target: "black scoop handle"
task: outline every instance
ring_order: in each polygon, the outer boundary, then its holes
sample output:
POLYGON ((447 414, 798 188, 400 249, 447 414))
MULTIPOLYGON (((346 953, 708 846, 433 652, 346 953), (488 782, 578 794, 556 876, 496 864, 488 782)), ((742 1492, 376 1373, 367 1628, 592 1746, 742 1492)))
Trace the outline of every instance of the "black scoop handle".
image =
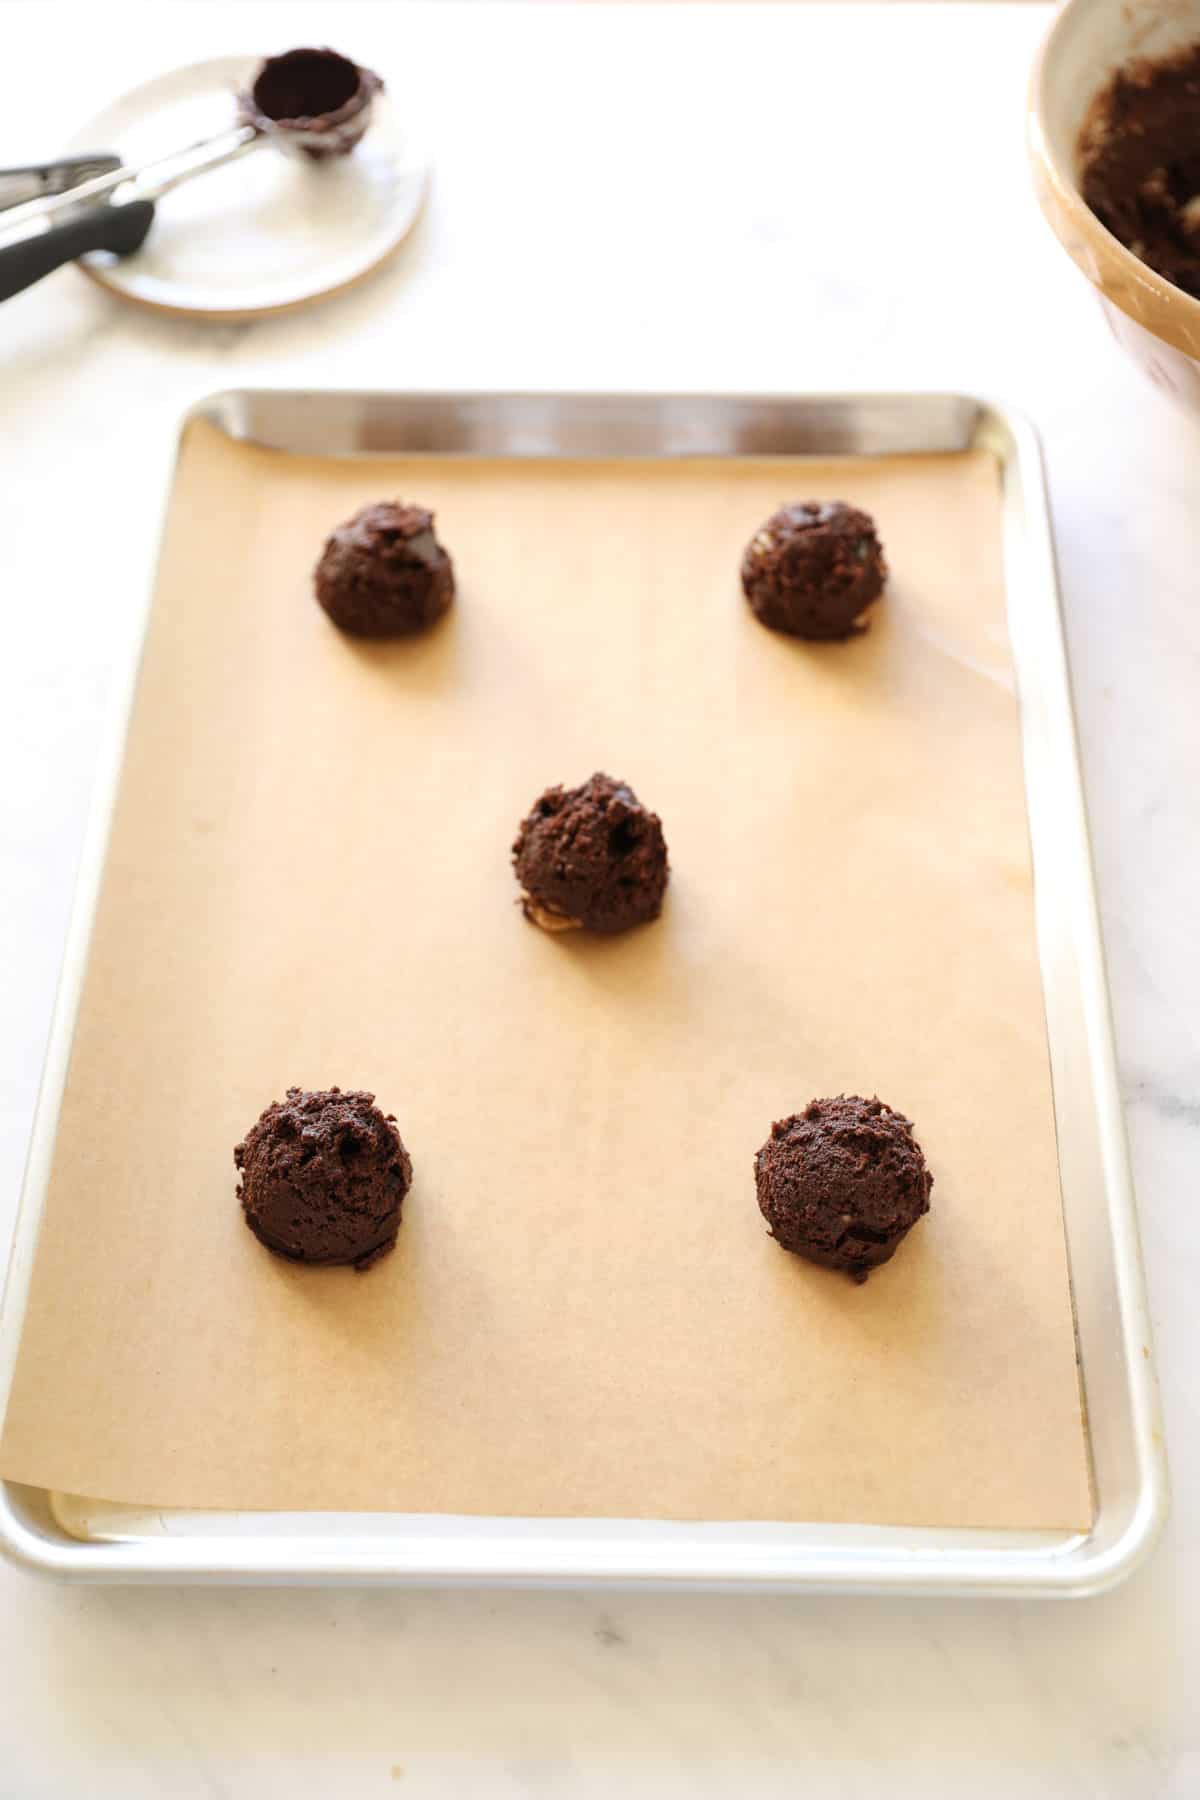
MULTIPOLYGON (((123 257, 142 247, 154 217, 154 203, 147 200, 133 200, 123 204, 101 204, 42 233, 0 248, 0 301, 15 295, 66 263, 96 250, 106 250, 123 257)), ((0 211, 0 233, 3 229, 3 215, 0 211)))

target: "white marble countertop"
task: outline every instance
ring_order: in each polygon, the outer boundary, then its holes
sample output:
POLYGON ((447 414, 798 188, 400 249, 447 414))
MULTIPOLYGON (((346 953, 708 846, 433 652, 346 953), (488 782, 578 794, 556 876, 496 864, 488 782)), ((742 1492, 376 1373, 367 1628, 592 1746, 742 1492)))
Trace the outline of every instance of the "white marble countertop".
POLYGON ((353 0, 331 7, 174 1, 91 9, 10 0, 0 11, 7 70, 0 162, 47 156, 103 97, 162 68, 203 56, 336 36, 429 120, 436 179, 427 215, 396 263, 355 294, 282 320, 220 328, 135 315, 67 270, 0 311, 0 501, 8 645, 0 664, 0 884, 6 924, 0 966, 0 1238, 15 1206, 100 725, 122 621, 149 569, 172 421, 189 397, 224 384, 784 389, 952 386, 994 393, 1032 413, 1046 442, 1126 1102, 1173 1466, 1174 1510, 1163 1547, 1125 1587, 1097 1600, 1062 1604, 388 1592, 60 1590, 0 1568, 0 1791, 6 1796, 152 1797, 353 1795, 634 1797, 917 1796, 1123 1800, 1200 1795, 1200 1486, 1197 1150, 1200 1145, 1200 851, 1197 425, 1178 415, 1120 358, 1091 299, 1037 217, 1022 162, 1022 92, 1044 7, 412 5, 353 0), (71 60, 51 94, 13 76, 64 54, 71 60))

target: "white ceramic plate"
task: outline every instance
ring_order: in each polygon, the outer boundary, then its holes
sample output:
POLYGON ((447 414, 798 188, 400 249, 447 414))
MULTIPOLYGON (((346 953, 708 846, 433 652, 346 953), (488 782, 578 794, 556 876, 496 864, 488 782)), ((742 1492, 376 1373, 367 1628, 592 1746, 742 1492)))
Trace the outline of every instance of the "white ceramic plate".
MULTIPOLYGON (((146 245, 124 261, 94 254, 80 264, 88 275, 123 298, 164 311, 230 321, 285 310, 338 291, 370 272, 400 244, 419 213, 428 171, 386 90, 375 101, 369 130, 352 155, 320 164, 286 155, 268 143, 173 190, 162 199, 146 245)), ((130 163, 142 163, 220 133, 234 122, 234 94, 258 66, 259 58, 229 57, 192 64, 134 88, 95 115, 73 137, 69 147, 113 151, 130 163)))

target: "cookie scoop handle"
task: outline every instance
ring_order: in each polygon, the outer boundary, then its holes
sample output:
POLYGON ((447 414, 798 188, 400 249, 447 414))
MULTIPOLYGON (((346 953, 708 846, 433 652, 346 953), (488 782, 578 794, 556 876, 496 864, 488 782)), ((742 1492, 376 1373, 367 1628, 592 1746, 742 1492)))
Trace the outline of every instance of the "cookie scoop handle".
POLYGON ((130 254, 142 246, 154 217, 154 204, 148 200, 132 200, 123 204, 98 204, 63 223, 0 248, 0 302, 29 287, 64 264, 94 251, 105 250, 121 256, 130 254))

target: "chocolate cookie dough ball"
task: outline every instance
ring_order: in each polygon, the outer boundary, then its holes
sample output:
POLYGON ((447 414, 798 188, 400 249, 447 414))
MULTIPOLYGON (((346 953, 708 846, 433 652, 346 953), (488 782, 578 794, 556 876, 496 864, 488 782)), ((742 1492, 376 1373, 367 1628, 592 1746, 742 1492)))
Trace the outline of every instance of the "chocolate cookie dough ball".
POLYGON ((775 1123, 754 1162, 758 1203, 772 1235, 784 1249, 864 1281, 869 1271, 889 1259, 914 1223, 928 1210, 932 1179, 909 1120, 876 1099, 842 1096, 812 1101, 803 1113, 775 1123))
POLYGON ((318 161, 349 154, 363 137, 370 121, 373 98, 383 89, 383 81, 374 73, 329 48, 302 47, 266 59, 258 68, 249 87, 237 96, 238 123, 251 124, 285 147, 318 161))
POLYGON ((754 614, 768 627, 795 636, 817 640, 842 640, 867 628, 860 622, 863 612, 881 596, 888 568, 873 520, 867 513, 838 501, 819 503, 799 503, 779 508, 758 531, 744 552, 741 568, 742 588, 754 614))
POLYGON ((559 931, 581 926, 600 933, 615 933, 658 917, 669 874, 667 850, 659 817, 645 809, 628 786, 601 772, 580 786, 569 790, 558 785, 545 791, 520 826, 512 853, 526 917, 548 931, 559 931))
POLYGON ((448 609, 455 591, 452 563, 433 531, 433 514, 418 506, 382 501, 365 507, 331 533, 314 572, 316 598, 334 623, 350 634, 373 638, 412 634, 430 625, 448 609))
POLYGON ((395 1245, 404 1197, 411 1183, 412 1166, 393 1119, 377 1110, 372 1093, 334 1089, 324 1091, 288 1090, 285 1102, 270 1104, 234 1151, 234 1160, 243 1177, 238 1192, 247 1225, 263 1245, 280 1256, 310 1264, 353 1264, 361 1271, 395 1245))

